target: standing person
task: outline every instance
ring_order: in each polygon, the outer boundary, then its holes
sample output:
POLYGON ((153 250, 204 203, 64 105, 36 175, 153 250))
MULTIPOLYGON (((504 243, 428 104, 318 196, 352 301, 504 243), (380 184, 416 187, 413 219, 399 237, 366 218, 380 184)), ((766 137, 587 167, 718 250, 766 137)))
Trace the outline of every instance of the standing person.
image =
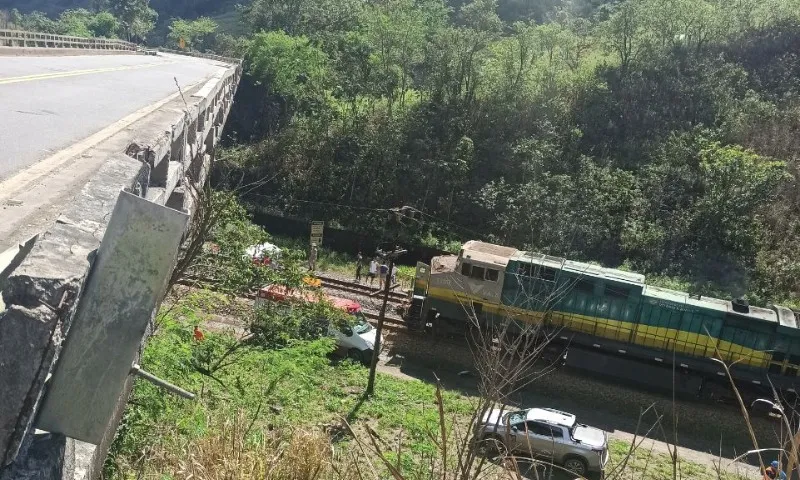
POLYGON ((312 243, 308 258, 309 270, 311 271, 315 271, 318 252, 316 243, 312 243))
POLYGON ((370 284, 371 287, 378 272, 378 264, 377 260, 374 258, 370 261, 369 265, 368 276, 370 284))
POLYGON ((389 278, 388 279, 389 269, 386 263, 381 263, 380 268, 380 274, 379 279, 380 289, 384 289, 384 282, 388 282, 389 278))
POLYGON ((391 272, 391 285, 392 285, 396 284, 397 272, 398 270, 397 265, 393 265, 391 272))
POLYGON ((362 254, 359 250, 357 257, 356 263, 355 280, 360 283, 361 279, 361 271, 363 267, 363 259, 362 254))

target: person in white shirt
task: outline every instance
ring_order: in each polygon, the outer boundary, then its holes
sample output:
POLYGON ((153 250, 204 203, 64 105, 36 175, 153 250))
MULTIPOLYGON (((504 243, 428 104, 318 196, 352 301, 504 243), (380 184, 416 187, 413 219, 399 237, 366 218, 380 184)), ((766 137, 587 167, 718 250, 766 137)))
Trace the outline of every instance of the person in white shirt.
POLYGON ((310 251, 308 257, 308 261, 309 271, 315 271, 317 258, 318 254, 317 244, 312 242, 310 251))
POLYGON ((378 269, 378 264, 377 260, 373 258, 370 262, 369 267, 369 272, 367 276, 368 276, 370 284, 371 287, 377 275, 378 269))

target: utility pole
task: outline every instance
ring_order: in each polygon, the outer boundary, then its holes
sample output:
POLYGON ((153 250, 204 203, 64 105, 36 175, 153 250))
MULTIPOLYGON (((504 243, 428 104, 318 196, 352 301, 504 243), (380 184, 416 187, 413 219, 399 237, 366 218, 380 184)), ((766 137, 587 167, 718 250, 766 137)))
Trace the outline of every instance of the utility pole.
POLYGON ((381 338, 389 294, 391 290, 391 274, 396 259, 407 250, 402 250, 397 246, 390 252, 384 252, 378 251, 378 255, 388 257, 388 268, 387 277, 384 286, 384 292, 382 304, 379 314, 378 325, 376 331, 376 339, 373 348, 373 353, 370 368, 368 384, 365 392, 367 396, 373 396, 377 364, 381 347, 381 338))

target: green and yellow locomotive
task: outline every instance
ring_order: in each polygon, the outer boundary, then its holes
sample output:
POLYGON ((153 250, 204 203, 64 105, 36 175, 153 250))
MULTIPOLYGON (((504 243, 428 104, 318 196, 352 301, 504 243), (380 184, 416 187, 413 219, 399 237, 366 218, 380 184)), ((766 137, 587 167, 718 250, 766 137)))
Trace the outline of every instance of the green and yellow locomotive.
POLYGON ((557 340, 569 344, 566 365, 642 385, 711 397, 727 396, 729 390, 724 369, 713 357, 732 365, 731 372, 741 389, 750 393, 747 397, 768 393, 769 382, 786 392, 793 393, 800 369, 800 333, 794 312, 784 307, 758 308, 739 300, 730 301, 698 296, 648 285, 642 275, 471 240, 463 245, 459 255, 434 257, 430 265, 418 264, 408 322, 444 334, 464 331, 469 324, 468 312, 485 324, 504 317, 519 322, 541 323, 551 331, 557 331, 557 340))

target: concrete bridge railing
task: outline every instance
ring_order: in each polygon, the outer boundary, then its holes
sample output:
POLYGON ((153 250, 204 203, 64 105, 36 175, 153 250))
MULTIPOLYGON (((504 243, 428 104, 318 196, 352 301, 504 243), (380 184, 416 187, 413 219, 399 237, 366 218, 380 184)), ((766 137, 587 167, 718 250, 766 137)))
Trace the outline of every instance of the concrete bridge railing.
POLYGON ((157 312, 197 198, 192 195, 205 182, 242 73, 237 61, 203 84, 186 91, 140 121, 88 150, 85 155, 104 157, 103 165, 70 203, 63 206, 61 215, 53 226, 11 252, 7 267, 0 268, 0 291, 4 304, 0 309, 0 479, 49 479, 90 480, 98 478, 133 385, 132 370, 148 334, 148 327, 157 312))
POLYGON ((136 44, 116 39, 75 37, 15 30, 0 29, 0 47, 17 48, 67 49, 88 50, 97 50, 121 52, 136 52, 138 48, 136 44))

